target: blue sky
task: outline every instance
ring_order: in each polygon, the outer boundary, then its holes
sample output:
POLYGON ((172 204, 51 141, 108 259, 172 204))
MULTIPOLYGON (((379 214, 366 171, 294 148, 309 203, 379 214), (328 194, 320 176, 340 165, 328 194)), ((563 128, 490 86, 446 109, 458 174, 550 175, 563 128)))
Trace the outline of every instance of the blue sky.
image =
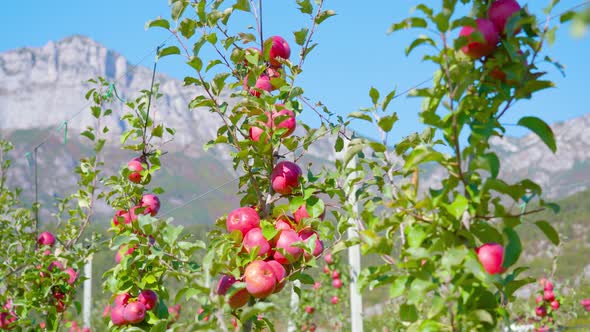
MULTIPOLYGON (((321 25, 314 38, 320 44, 306 63, 299 84, 304 87, 307 96, 316 101, 321 101, 334 112, 343 115, 369 104, 368 89, 373 85, 384 93, 395 87, 402 91, 429 77, 433 69, 432 65, 420 62, 417 56, 406 58, 403 51, 412 38, 420 33, 416 30, 390 35, 385 34, 391 24, 402 19, 417 2, 413 0, 376 0, 368 2, 326 0, 325 8, 333 9, 339 14, 321 25)), ((0 12, 0 30, 5 32, 0 40, 0 51, 27 46, 40 46, 51 40, 58 40, 73 34, 83 34, 126 56, 131 63, 136 63, 168 35, 164 30, 144 30, 145 22, 157 16, 169 17, 168 0, 112 0, 92 1, 65 0, 57 2, 39 1, 9 1, 0 12)), ((553 67, 542 67, 550 72, 548 78, 557 82, 557 88, 543 92, 530 101, 519 102, 505 118, 505 123, 515 122, 521 115, 536 115, 550 122, 566 120, 589 112, 587 105, 590 68, 590 37, 572 38, 568 27, 563 27, 557 35, 557 41, 548 52, 566 66, 566 77, 562 77, 553 67)), ((306 20, 295 10, 294 1, 265 0, 264 11, 264 35, 284 35, 291 45, 295 44, 290 31, 298 30, 306 20)), ((394 140, 420 129, 417 116, 420 105, 418 99, 398 98, 390 107, 400 118, 392 136, 394 140)), ((160 71, 180 79, 190 72, 181 57, 166 57, 159 64, 160 71)), ((584 1, 579 0, 563 0, 555 11, 560 12, 584 1)), ((309 110, 299 119, 312 124, 317 123, 316 116, 309 110)), ((536 13, 550 0, 534 0, 530 6, 536 13)), ((356 125, 357 129, 366 134, 371 134, 371 128, 356 125)), ((511 126, 508 134, 519 135, 524 132, 511 126)), ((149 57, 142 65, 151 66, 153 57, 149 57)), ((299 50, 295 49, 292 54, 296 55, 299 50)))

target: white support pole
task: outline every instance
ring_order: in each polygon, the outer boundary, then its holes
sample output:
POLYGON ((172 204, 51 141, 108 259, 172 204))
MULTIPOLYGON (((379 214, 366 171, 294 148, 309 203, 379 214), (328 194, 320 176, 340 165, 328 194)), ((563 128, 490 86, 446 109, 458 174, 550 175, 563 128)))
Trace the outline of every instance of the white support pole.
MULTIPOLYGON (((362 305, 362 296, 359 291, 357 284, 357 280, 360 272, 361 264, 360 245, 355 245, 348 248, 348 252, 350 269, 350 297, 351 319, 351 332, 363 332, 363 323, 362 314, 363 310, 362 305)), ((350 190, 348 193, 348 201, 352 206, 353 215, 349 220, 351 227, 348 228, 347 233, 348 239, 359 238, 359 227, 357 218, 358 216, 358 203, 355 194, 359 186, 349 184, 346 188, 350 190)), ((355 168, 357 164, 357 157, 354 157, 350 162, 350 167, 355 168)), ((354 178, 355 174, 354 172, 349 178, 354 178)))
POLYGON ((288 326, 287 332, 296 332, 296 326, 294 322, 291 318, 293 317, 293 314, 299 310, 299 304, 300 300, 299 297, 295 291, 294 292, 295 287, 301 288, 301 283, 299 280, 295 280, 293 283, 291 295, 291 304, 290 302, 291 309, 289 317, 288 326))
POLYGON ((91 328, 91 323, 92 301, 92 263, 93 255, 91 254, 88 259, 84 267, 84 275, 88 279, 84 280, 83 313, 83 323, 85 327, 91 328))

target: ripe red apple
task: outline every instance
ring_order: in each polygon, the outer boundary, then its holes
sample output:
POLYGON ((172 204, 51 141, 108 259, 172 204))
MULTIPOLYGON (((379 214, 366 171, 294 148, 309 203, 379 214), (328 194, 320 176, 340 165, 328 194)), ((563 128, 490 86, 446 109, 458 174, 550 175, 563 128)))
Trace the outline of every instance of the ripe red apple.
POLYGON ((222 276, 219 281, 216 289, 216 293, 219 295, 225 295, 231 286, 235 283, 236 283, 236 279, 233 276, 229 275, 222 275, 222 276))
POLYGON ((158 299, 157 294, 152 290, 143 290, 138 296, 137 301, 144 304, 146 310, 151 310, 156 307, 158 299))
POLYGON ((50 232, 48 232, 47 231, 39 234, 37 242, 39 245, 43 245, 52 246, 55 244, 55 239, 54 235, 50 232))
POLYGON ((269 243, 264 236, 261 229, 257 227, 258 228, 254 228, 247 232, 243 239, 243 245, 245 250, 249 253, 254 250, 255 247, 258 247, 258 256, 263 257, 270 254, 271 248, 269 243))
POLYGON ((316 331, 317 327, 315 323, 311 323, 308 329, 308 331, 312 332, 316 331))
MULTIPOLYGON (((199 308, 197 311, 197 314, 200 318, 200 316, 204 311, 204 309, 203 308, 199 308)), ((201 319, 206 322, 209 321, 209 316, 206 316, 201 319)))
POLYGON ((112 323, 117 326, 119 326, 124 325, 128 323, 124 316, 125 307, 121 305, 115 305, 111 310, 110 314, 112 323))
POLYGON ((538 295, 535 300, 536 304, 539 304, 544 301, 544 300, 542 295, 538 295))
POLYGON ((551 308, 554 310, 558 310, 560 306, 560 305, 559 301, 555 300, 553 300, 550 304, 551 308))
POLYGON ((280 230, 278 231, 287 230, 293 230, 291 219, 292 221, 292 219, 286 216, 282 215, 277 218, 275 222, 275 229, 280 230))
POLYGON ((243 81, 243 86, 245 90, 249 90, 249 91, 251 95, 256 97, 260 97, 261 93, 261 91, 265 91, 269 92, 272 91, 272 85, 270 81, 270 78, 266 75, 262 75, 256 80, 254 88, 249 88, 248 83, 248 76, 245 77, 243 81))
POLYGON ((273 80, 280 79, 282 75, 281 74, 280 70, 278 68, 268 67, 265 72, 268 76, 271 82, 272 89, 275 90, 279 88, 279 86, 274 84, 273 85, 273 80))
POLYGON ((333 287, 338 289, 342 287, 343 285, 342 281, 340 279, 336 278, 337 279, 333 279, 332 284, 333 287))
POLYGON ((180 304, 178 304, 168 308, 168 311, 169 313, 172 317, 173 321, 175 321, 179 319, 181 307, 180 304))
POLYGON ((18 319, 17 316, 13 313, 1 312, 0 315, 0 329, 5 330, 10 330, 14 328, 16 326, 10 326, 18 319))
POLYGON ((151 216, 155 216, 158 212, 160 208, 160 201, 158 197, 156 195, 152 194, 145 194, 141 199, 140 205, 145 208, 144 209, 143 214, 150 214, 151 216))
POLYGON ((254 298, 266 298, 272 294, 276 286, 277 280, 272 267, 266 261, 256 260, 247 265, 244 274, 247 290, 254 298))
POLYGON ((333 264, 333 259, 331 253, 327 253, 324 257, 325 262, 328 264, 333 264))
POLYGON ((467 26, 463 27, 459 35, 461 37, 467 37, 469 41, 467 45, 463 46, 461 49, 466 55, 474 59, 477 59, 491 54, 496 49, 499 38, 498 32, 496 30, 492 21, 485 19, 477 19, 476 22, 477 27, 467 26), (483 41, 476 40, 472 35, 477 32, 481 33, 484 39, 483 41))
POLYGON ((231 308, 235 310, 236 309, 240 308, 246 305, 250 299, 250 294, 246 288, 240 290, 233 295, 228 299, 228 303, 231 308))
POLYGON ((229 213, 226 222, 226 226, 229 233, 236 230, 240 231, 244 235, 252 229, 260 226, 260 218, 257 212, 253 208, 249 207, 241 207, 229 213))
POLYGON ((303 254, 303 248, 291 246, 295 243, 301 241, 301 239, 295 231, 291 230, 284 230, 280 232, 280 233, 275 246, 276 249, 284 249, 285 252, 289 254, 290 257, 286 257, 278 250, 276 250, 273 256, 276 261, 282 264, 289 264, 294 262, 298 260, 303 254))
POLYGON ((307 306, 306 305, 305 310, 308 314, 313 314, 315 310, 312 306, 307 306))
POLYGON ((547 280, 544 285, 544 290, 547 291, 553 291, 554 287, 553 283, 551 281, 547 280))
POLYGON ((554 292, 551 290, 545 290, 544 293, 544 300, 548 302, 551 302, 556 299, 555 298, 554 292))
POLYGON ((503 246, 499 244, 495 243, 487 243, 476 249, 476 252, 481 263, 486 271, 490 274, 497 274, 503 272, 502 263, 503 265, 504 250, 503 246))
POLYGON ((341 274, 337 271, 335 269, 332 273, 332 279, 339 279, 340 275, 341 274))
POLYGON ((63 269, 63 265, 58 261, 54 261, 49 265, 48 270, 49 272, 53 272, 56 269, 60 271, 64 270, 63 269))
POLYGON ((281 58, 287 60, 289 59, 291 51, 289 45, 282 37, 278 36, 271 37, 272 41, 272 45, 269 53, 270 57, 269 61, 271 66, 276 68, 281 66, 281 63, 276 58, 281 58))
POLYGON ((125 306, 128 304, 129 300, 131 297, 129 293, 122 293, 118 295, 117 295, 114 301, 115 305, 121 306, 125 306))
POLYGON ((67 308, 64 300, 65 300, 66 297, 64 293, 60 291, 55 291, 54 289, 53 295, 54 305, 56 309, 57 312, 64 312, 67 308))
MULTIPOLYGON (((513 16, 518 14, 520 12, 521 8, 517 1, 513 0, 497 0, 492 3, 488 10, 488 16, 490 20, 494 25, 498 33, 502 35, 507 35, 505 30, 507 21, 513 16)), ((514 34, 520 33, 521 28, 517 27, 514 32, 514 34)))
POLYGON ((328 266, 324 266, 323 271, 325 274, 331 274, 331 272, 328 266))
POLYGON ((124 309, 123 314, 123 318, 131 324, 135 324, 143 321, 145 317, 146 312, 146 308, 144 304, 140 302, 130 302, 124 309))
MULTIPOLYGON (((319 236, 316 232, 309 228, 305 228, 299 232, 299 235, 302 240, 305 241, 310 237, 315 235, 315 246, 313 252, 312 251, 313 256, 318 257, 323 251, 323 244, 321 240, 320 242, 319 236)), ((307 260, 311 258, 309 254, 305 251, 304 252, 304 256, 307 260)))
POLYGON ((272 269, 276 279, 276 284, 275 288, 274 293, 278 293, 279 292, 283 289, 286 284, 287 280, 286 279, 287 274, 286 270, 283 265, 282 265, 278 262, 274 260, 270 260, 266 262, 270 265, 272 269))
POLYGON ((315 282, 313 286, 313 289, 317 290, 320 289, 321 285, 321 283, 319 282, 315 282))
POLYGON ((331 299, 331 303, 333 304, 337 304, 339 300, 338 296, 332 296, 331 299))
POLYGON ((128 176, 128 178, 131 182, 136 183, 140 183, 141 181, 141 171, 143 171, 143 166, 140 158, 134 158, 134 159, 128 162, 127 167, 129 169, 130 173, 128 176))
POLYGON ((119 264, 124 256, 130 255, 135 251, 135 247, 131 247, 127 248, 126 246, 121 246, 119 250, 117 252, 115 256, 115 260, 117 264, 119 264))
POLYGON ((78 278, 78 274, 74 269, 70 267, 65 270, 66 273, 68 273, 69 277, 68 281, 67 281, 69 285, 73 285, 77 279, 78 278))
POLYGON ((547 315, 547 311, 545 307, 546 306, 539 306, 541 307, 536 307, 535 312, 536 315, 540 317, 545 317, 547 315))
MULTIPOLYGON (((302 204, 293 214, 296 223, 300 223, 303 219, 309 218, 311 217, 308 212, 306 206, 306 204, 302 204)), ((325 217, 325 210, 324 210, 319 217, 323 221, 325 217)))
POLYGON ((257 142, 260 140, 260 136, 264 133, 264 129, 254 126, 252 126, 249 130, 249 135, 250 139, 256 142, 257 142))
POLYGON ((271 174, 271 179, 272 187, 274 191, 283 195, 288 195, 292 193, 293 189, 299 187, 299 178, 302 174, 302 172, 298 165, 292 162, 288 161, 282 161, 277 164, 274 168, 271 174))
POLYGON ((296 127, 296 121, 294 112, 290 110, 285 108, 286 107, 282 104, 275 105, 276 110, 273 113, 270 120, 270 127, 276 130, 281 129, 287 129, 287 131, 280 136, 284 138, 291 135, 294 131, 296 127))

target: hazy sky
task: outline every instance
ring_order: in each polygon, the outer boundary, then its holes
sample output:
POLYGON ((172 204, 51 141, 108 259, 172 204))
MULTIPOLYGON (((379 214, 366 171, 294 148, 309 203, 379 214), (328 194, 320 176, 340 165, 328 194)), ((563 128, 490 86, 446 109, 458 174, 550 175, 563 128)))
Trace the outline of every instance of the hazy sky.
MULTIPOLYGON (((406 16, 417 1, 404 0, 344 1, 328 0, 324 6, 334 10, 339 14, 321 25, 314 38, 320 44, 305 64, 304 73, 298 83, 305 88, 307 96, 314 100, 320 100, 334 112, 343 115, 369 104, 368 89, 373 85, 384 92, 396 86, 400 92, 429 77, 433 69, 432 65, 420 62, 417 55, 409 59, 405 57, 404 50, 409 40, 422 32, 413 30, 392 35, 385 34, 390 25, 406 16)), ((168 0, 111 0, 93 1, 63 0, 59 1, 5 1, 0 12, 0 30, 4 32, 0 40, 0 51, 27 46, 40 46, 51 40, 58 40, 73 34, 83 34, 124 55, 132 63, 136 63, 169 34, 163 30, 144 30, 145 22, 157 16, 169 17, 168 0)), ((550 122, 564 120, 588 113, 588 99, 590 67, 590 40, 588 36, 578 39, 571 37, 569 27, 563 27, 559 32, 557 41, 550 50, 550 55, 566 66, 566 77, 562 77, 552 66, 542 66, 551 73, 548 77, 556 82, 558 87, 539 94, 531 101, 520 101, 505 118, 505 122, 514 122, 523 114, 539 116, 550 122)), ((306 20, 295 9, 294 0, 264 0, 264 35, 285 35, 291 46, 295 44, 290 31, 299 30, 306 20)), ((420 129, 417 117, 420 101, 400 97, 389 107, 401 117, 392 136, 393 140, 420 129)), ((159 64, 160 71, 181 79, 190 69, 180 57, 166 57, 159 64)), ((554 12, 558 13, 583 2, 582 0, 563 0, 554 12)), ((532 10, 538 12, 549 0, 528 1, 532 10)), ((317 123, 316 117, 310 110, 301 116, 302 121, 317 123)), ((357 126, 360 131, 370 135, 372 129, 357 126)), ((154 59, 150 56, 142 63, 150 67, 154 59)), ((511 127, 508 134, 517 135, 523 132, 511 127)), ((299 51, 294 47, 293 56, 299 51)))

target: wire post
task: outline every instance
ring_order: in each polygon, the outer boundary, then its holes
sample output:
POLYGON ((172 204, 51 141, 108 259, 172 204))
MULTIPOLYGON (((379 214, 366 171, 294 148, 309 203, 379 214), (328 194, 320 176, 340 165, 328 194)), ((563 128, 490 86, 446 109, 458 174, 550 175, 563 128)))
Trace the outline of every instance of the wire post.
POLYGON ((35 196, 35 200, 34 204, 35 210, 35 232, 37 232, 39 224, 39 214, 38 193, 38 171, 37 156, 37 152, 38 148, 37 146, 34 150, 34 178, 35 196))
MULTIPOLYGON (((351 332, 363 332, 362 310, 362 297, 357 286, 357 280, 360 272, 361 262, 360 246, 358 244, 348 248, 348 254, 350 269, 350 297, 351 319, 351 332)), ((358 189, 358 185, 351 183, 353 182, 357 172, 353 172, 348 179, 349 184, 345 187, 350 191, 347 193, 348 201, 352 206, 352 210, 353 214, 349 220, 350 226, 347 230, 347 236, 349 240, 355 238, 359 238, 359 229, 357 220, 358 212, 358 203, 356 199, 356 192, 358 189)), ((356 156, 350 161, 349 168, 355 169, 357 164, 357 158, 356 156)))
POLYGON ((88 259, 84 267, 84 274, 86 278, 84 281, 84 287, 83 308, 83 319, 84 327, 91 328, 92 296, 92 265, 93 255, 91 254, 88 259))
MULTIPOLYGON (((301 283, 299 280, 295 280, 292 285, 291 297, 291 301, 290 305, 291 307, 291 311, 289 312, 293 313, 297 312, 299 308, 299 297, 295 291, 294 292, 295 287, 301 288, 301 283)), ((296 326, 293 320, 292 319, 293 315, 289 315, 288 327, 287 331, 290 332, 296 332, 296 326)))

